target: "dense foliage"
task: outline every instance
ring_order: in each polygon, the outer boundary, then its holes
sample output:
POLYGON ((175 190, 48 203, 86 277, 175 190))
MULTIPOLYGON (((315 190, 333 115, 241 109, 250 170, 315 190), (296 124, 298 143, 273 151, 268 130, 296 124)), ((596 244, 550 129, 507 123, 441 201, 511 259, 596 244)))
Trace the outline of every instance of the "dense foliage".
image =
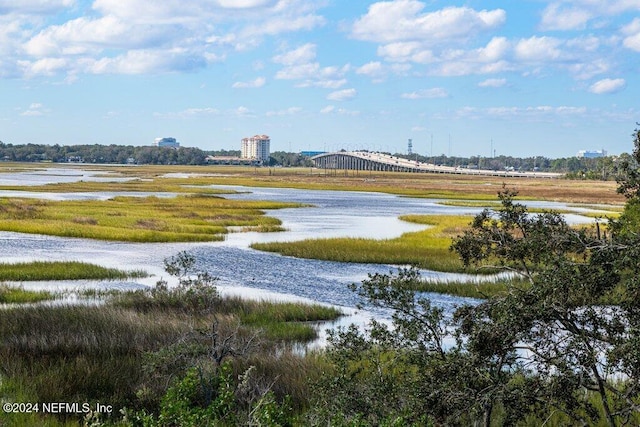
MULTIPOLYGON (((352 288, 372 306, 391 310, 392 325, 373 321, 365 333, 354 327, 333 332, 327 356, 330 367, 316 384, 311 418, 316 424, 343 425, 536 425, 637 425, 640 421, 640 220, 638 205, 640 174, 630 165, 619 189, 630 199, 621 218, 589 228, 571 227, 560 214, 551 212, 534 215, 514 200, 516 192, 505 188, 500 193, 501 209, 484 211, 475 217, 470 228, 455 240, 452 247, 465 264, 509 271, 517 278, 506 292, 474 305, 460 306, 450 318, 426 297, 413 291, 420 278, 415 269, 401 270, 397 275, 374 275, 352 288)), ((640 131, 636 130, 634 160, 640 162, 640 131)))
POLYGON ((166 165, 175 164, 194 165, 205 164, 206 153, 198 148, 184 147, 177 149, 168 147, 109 145, 94 144, 90 145, 53 145, 35 144, 17 145, 0 143, 0 159, 7 161, 18 161, 35 162, 48 161, 60 163, 69 162, 106 163, 125 164, 129 163, 146 164, 162 164, 166 165))
POLYGON ((522 158, 504 155, 489 157, 475 156, 467 157, 447 156, 443 154, 436 156, 408 155, 396 152, 395 156, 446 166, 473 169, 484 169, 500 171, 506 170, 515 171, 533 171, 563 173, 569 178, 574 179, 607 180, 614 180, 620 177, 622 173, 622 165, 631 160, 631 156, 625 152, 619 156, 609 156, 597 158, 584 158, 572 157, 553 159, 540 156, 522 158))

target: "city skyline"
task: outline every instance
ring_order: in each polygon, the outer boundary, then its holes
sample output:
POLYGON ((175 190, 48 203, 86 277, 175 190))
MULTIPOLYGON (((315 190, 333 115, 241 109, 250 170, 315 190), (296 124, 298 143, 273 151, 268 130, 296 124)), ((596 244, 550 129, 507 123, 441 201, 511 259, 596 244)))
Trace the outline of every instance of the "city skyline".
POLYGON ((364 1, 360 2, 284 0, 127 0, 26 0, 19 2, 0 0, 0 138, 5 143, 149 145, 157 136, 172 135, 184 146, 206 150, 235 149, 246 135, 265 134, 271 136, 271 151, 356 150, 406 152, 409 138, 414 151, 425 155, 571 157, 581 150, 604 150, 613 155, 633 150, 631 134, 640 118, 637 100, 640 66, 640 0, 568 0, 364 1))

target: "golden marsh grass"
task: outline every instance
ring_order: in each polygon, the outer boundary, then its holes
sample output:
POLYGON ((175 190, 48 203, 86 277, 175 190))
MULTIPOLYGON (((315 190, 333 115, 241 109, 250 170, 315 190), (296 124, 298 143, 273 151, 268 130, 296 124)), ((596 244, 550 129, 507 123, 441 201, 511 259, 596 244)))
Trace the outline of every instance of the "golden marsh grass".
POLYGON ((178 242, 222 240, 229 227, 233 226, 254 229, 279 230, 280 220, 264 215, 264 210, 300 206, 296 204, 254 201, 233 201, 211 196, 182 195, 172 198, 144 197, 118 197, 104 201, 46 201, 26 199, 0 199, 0 230, 27 233, 108 240, 142 242, 178 242))
POLYGON ((449 250, 453 237, 459 235, 471 221, 471 216, 433 215, 405 215, 399 219, 430 226, 426 229, 418 232, 406 233, 397 238, 384 240, 353 238, 310 239, 294 242, 254 243, 251 248, 265 251, 276 252, 287 256, 345 262, 412 265, 431 270, 446 272, 458 272, 466 271, 461 261, 449 250))

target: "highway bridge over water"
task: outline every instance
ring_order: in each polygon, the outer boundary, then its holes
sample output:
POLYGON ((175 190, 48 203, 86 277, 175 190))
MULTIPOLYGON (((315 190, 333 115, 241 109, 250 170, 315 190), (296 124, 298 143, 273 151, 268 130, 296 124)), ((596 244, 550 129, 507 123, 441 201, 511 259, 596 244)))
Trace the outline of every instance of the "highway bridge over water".
POLYGON ((437 173, 516 177, 558 178, 562 174, 552 173, 511 171, 507 170, 486 170, 444 166, 420 162, 376 152, 358 151, 340 151, 342 152, 323 153, 312 157, 315 167, 322 169, 335 170, 352 170, 375 171, 437 173))

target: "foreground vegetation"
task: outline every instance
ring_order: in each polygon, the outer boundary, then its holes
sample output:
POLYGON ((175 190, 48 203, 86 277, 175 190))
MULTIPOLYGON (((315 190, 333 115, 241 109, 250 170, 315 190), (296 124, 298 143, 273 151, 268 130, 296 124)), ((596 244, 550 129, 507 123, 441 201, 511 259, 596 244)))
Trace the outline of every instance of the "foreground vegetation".
POLYGON ((95 408, 97 403, 110 405, 111 411, 69 411, 54 417, 39 413, 19 414, 0 413, 0 425, 76 425, 82 419, 95 425, 103 423, 125 425, 192 425, 206 413, 219 416, 221 425, 235 425, 247 422, 283 418, 289 419, 308 405, 306 378, 321 369, 313 357, 305 357, 292 351, 292 344, 308 342, 318 337, 312 322, 331 320, 341 315, 337 309, 316 305, 247 301, 236 298, 223 298, 216 291, 214 278, 194 270, 194 259, 185 252, 167 261, 167 271, 179 278, 179 286, 169 289, 161 280, 153 290, 115 294, 102 305, 78 306, 40 306, 0 310, 0 399, 4 402, 84 402, 95 408), (214 412, 206 412, 207 403, 220 405, 214 412))

